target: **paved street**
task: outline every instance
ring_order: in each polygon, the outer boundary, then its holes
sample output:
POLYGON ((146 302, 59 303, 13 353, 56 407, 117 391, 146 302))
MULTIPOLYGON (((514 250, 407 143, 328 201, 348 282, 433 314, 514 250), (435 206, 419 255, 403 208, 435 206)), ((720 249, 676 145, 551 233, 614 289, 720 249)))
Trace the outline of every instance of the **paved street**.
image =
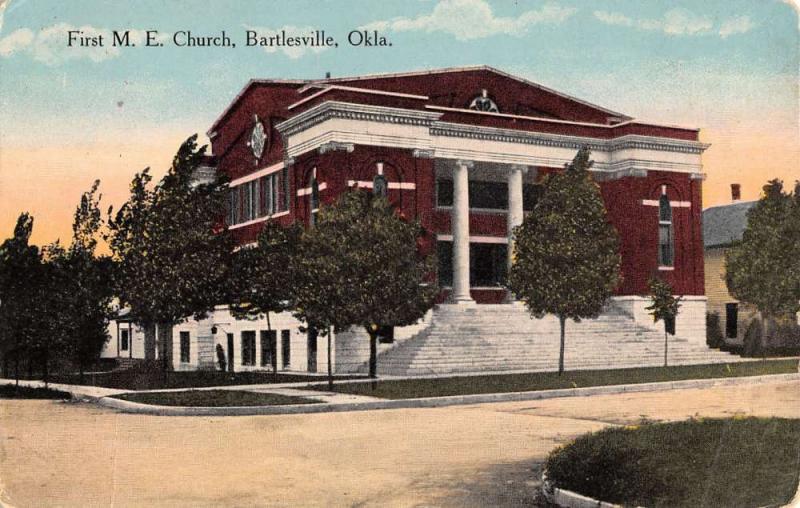
POLYGON ((579 434, 615 424, 635 423, 643 419, 672 420, 698 416, 729 416, 735 414, 800 418, 800 383, 784 383, 490 404, 430 409, 408 409, 302 415, 230 417, 157 417, 119 413, 89 404, 42 401, 0 401, 0 475, 4 504, 20 507, 39 506, 461 506, 511 505, 531 500, 543 460, 551 449, 579 434))

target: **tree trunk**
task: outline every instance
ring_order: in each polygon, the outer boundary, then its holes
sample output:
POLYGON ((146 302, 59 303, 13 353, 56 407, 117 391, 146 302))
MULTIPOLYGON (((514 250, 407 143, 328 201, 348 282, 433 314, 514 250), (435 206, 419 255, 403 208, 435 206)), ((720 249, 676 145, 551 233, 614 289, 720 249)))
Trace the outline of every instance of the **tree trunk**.
POLYGON ((564 370, 565 341, 565 324, 566 318, 563 316, 559 316, 560 328, 560 340, 559 363, 559 376, 563 374, 564 370))
POLYGON ((144 335, 144 351, 146 360, 155 360, 156 342, 156 331, 154 323, 143 323, 144 335))
POLYGON ((666 323, 665 325, 665 329, 664 360, 664 367, 668 367, 668 334, 666 330, 666 323))
POLYGON ((330 326, 328 327, 327 342, 327 360, 328 382, 329 391, 333 391, 333 375, 332 370, 331 347, 331 340, 332 330, 330 326))

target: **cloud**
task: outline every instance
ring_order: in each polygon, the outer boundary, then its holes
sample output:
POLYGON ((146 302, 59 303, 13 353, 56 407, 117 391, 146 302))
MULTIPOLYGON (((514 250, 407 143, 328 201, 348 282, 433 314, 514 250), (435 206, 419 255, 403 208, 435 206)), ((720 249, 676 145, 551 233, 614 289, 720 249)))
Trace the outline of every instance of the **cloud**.
POLYGON ((1 33, 4 21, 4 15, 9 2, 7 1, 9 0, 0 0, 0 31, 1 33))
POLYGON ((22 28, 17 30, 0 40, 0 56, 5 57, 9 56, 29 46, 34 39, 34 35, 32 31, 26 28, 22 28))
MULTIPOLYGON (((269 37, 282 36, 283 32, 287 38, 292 37, 313 37, 313 34, 317 28, 309 26, 300 27, 291 25, 287 25, 277 29, 244 25, 247 30, 251 30, 257 32, 257 37, 269 37)), ((326 46, 309 46, 305 45, 291 46, 279 46, 271 45, 269 46, 261 46, 264 51, 268 53, 275 53, 279 51, 283 53, 291 59, 297 59, 309 53, 319 53, 330 48, 326 46)))
MULTIPOLYGON (((118 57, 121 53, 120 48, 111 45, 112 33, 110 29, 102 28, 86 25, 78 27, 65 23, 60 23, 39 29, 38 33, 26 28, 18 29, 0 40, 0 57, 8 57, 16 53, 26 53, 35 60, 48 65, 57 65, 73 59, 87 59, 94 62, 99 62, 118 57), (104 46, 82 47, 78 44, 68 45, 68 33, 74 30, 80 31, 83 37, 95 37, 102 36, 104 40, 104 46)), ((130 41, 138 46, 144 44, 146 32, 142 30, 130 29, 130 41)), ((157 38, 160 43, 170 38, 170 34, 159 33, 157 38)))
POLYGON ((739 16, 727 20, 723 22, 719 30, 719 34, 722 38, 726 38, 731 35, 745 33, 751 30, 755 26, 748 16, 739 16))
POLYGON ((554 4, 547 4, 537 10, 529 10, 516 17, 496 17, 490 5, 484 0, 441 0, 433 9, 430 14, 424 14, 413 18, 399 17, 389 20, 372 22, 360 28, 367 30, 392 31, 400 32, 407 31, 444 32, 452 35, 458 40, 466 40, 483 38, 498 34, 523 35, 530 26, 541 24, 560 24, 574 14, 578 9, 564 7, 554 4))
MULTIPOLYGON (((677 8, 666 12, 662 17, 657 19, 649 18, 633 18, 621 13, 602 11, 594 11, 594 17, 607 25, 630 27, 648 31, 659 31, 669 35, 683 36, 702 35, 707 35, 715 33, 713 22, 708 17, 697 15, 687 9, 677 8)), ((723 21, 717 33, 723 38, 734 34, 747 32, 755 26, 747 16, 740 16, 723 21)))

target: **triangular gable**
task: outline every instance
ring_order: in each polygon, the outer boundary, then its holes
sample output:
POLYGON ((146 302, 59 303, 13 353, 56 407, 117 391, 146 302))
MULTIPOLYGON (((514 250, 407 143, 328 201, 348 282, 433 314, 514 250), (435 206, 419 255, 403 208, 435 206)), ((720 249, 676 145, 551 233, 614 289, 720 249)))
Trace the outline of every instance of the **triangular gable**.
POLYGON ((488 66, 450 68, 427 71, 315 80, 313 84, 327 83, 379 90, 428 96, 431 105, 455 108, 468 108, 481 96, 482 90, 486 90, 487 97, 496 105, 500 113, 556 119, 570 121, 609 124, 631 119, 629 116, 604 108, 488 66))

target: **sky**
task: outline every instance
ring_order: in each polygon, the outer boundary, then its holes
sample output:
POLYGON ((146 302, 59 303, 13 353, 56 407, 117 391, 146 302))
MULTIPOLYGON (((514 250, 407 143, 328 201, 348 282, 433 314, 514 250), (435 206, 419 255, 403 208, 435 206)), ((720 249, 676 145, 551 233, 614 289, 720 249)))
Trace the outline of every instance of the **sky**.
POLYGON ((743 199, 757 199, 762 185, 771 178, 781 177, 789 188, 800 176, 800 138, 797 73, 800 66, 800 29, 796 5, 778 0, 635 1, 615 0, 509 1, 463 0, 191 1, 140 0, 136 2, 102 1, 0 0, 0 239, 11 236, 18 213, 28 210, 35 218, 33 242, 69 241, 72 215, 82 193, 99 177, 105 206, 123 203, 133 174, 149 166, 157 177, 164 173, 181 141, 197 132, 206 143, 205 132, 250 78, 321 78, 383 72, 396 72, 465 65, 489 65, 641 120, 700 127, 702 140, 712 144, 704 155, 704 207, 730 202, 730 183, 741 183, 743 199), (270 34, 285 29, 290 35, 323 29, 341 43, 338 48, 314 49, 244 47, 244 30, 270 34), (137 47, 67 47, 67 34, 71 29, 109 38, 111 30, 130 30, 137 47), (179 48, 171 44, 172 34, 190 29, 194 35, 215 35, 224 30, 237 44, 236 48, 179 48), (346 42, 349 31, 362 29, 378 30, 392 42, 392 47, 350 47, 346 42), (141 47, 145 30, 158 30, 164 47, 141 47))

